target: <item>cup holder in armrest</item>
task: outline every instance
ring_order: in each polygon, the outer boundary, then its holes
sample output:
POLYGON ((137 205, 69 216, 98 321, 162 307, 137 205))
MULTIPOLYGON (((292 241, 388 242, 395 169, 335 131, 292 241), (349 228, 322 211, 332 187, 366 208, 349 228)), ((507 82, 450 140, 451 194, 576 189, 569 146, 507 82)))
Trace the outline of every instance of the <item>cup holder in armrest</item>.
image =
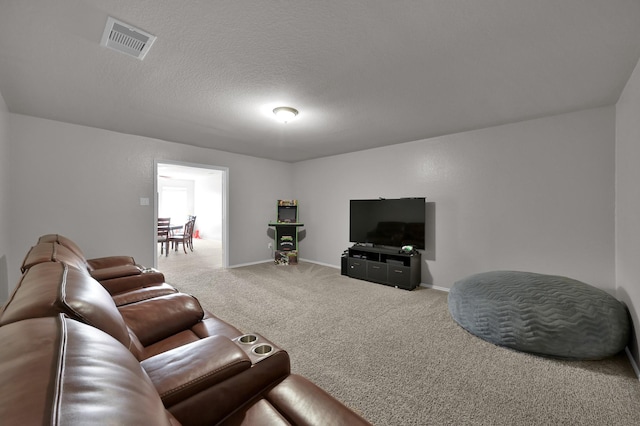
POLYGON ((263 359, 270 357, 272 355, 281 351, 281 349, 263 337, 258 334, 250 333, 232 339, 249 357, 254 365, 263 359))
POLYGON ((258 340, 258 336, 254 334, 246 334, 237 338, 237 342, 241 344, 253 344, 258 340))
POLYGON ((263 356, 267 355, 273 351, 273 347, 271 345, 267 344, 262 344, 255 346, 251 349, 252 353, 257 354, 255 355, 263 356))

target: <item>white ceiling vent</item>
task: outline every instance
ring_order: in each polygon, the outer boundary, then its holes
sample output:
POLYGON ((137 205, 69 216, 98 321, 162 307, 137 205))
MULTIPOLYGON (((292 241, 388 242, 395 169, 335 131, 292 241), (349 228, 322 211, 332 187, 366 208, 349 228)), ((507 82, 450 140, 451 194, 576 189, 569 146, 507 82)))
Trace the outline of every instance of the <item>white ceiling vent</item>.
POLYGON ((108 17, 107 23, 102 38, 101 45, 137 58, 142 60, 149 50, 157 37, 110 17, 108 17))

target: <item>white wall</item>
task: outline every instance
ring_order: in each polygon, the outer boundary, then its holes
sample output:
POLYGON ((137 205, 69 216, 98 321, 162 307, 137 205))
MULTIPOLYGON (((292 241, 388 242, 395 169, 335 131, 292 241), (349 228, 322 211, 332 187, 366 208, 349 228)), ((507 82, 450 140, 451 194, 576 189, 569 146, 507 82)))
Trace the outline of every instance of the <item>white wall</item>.
POLYGON ((2 95, 0 93, 0 306, 7 300, 9 292, 8 260, 10 256, 17 256, 11 253, 8 231, 9 227, 8 211, 9 205, 9 138, 8 129, 9 113, 2 95))
POLYGON ((635 328, 635 339, 629 346, 637 364, 640 364, 640 351, 639 347, 640 337, 640 168, 638 164, 640 160, 640 61, 627 84, 616 106, 616 273, 617 297, 628 305, 635 328))
POLYGON ((179 179, 158 177, 158 217, 169 217, 172 224, 184 224, 188 219, 188 215, 195 215, 195 186, 196 188, 195 180, 191 179, 179 179), (187 198, 184 216, 177 217, 166 211, 167 207, 170 212, 171 210, 171 204, 163 198, 165 187, 182 188, 186 193, 187 198))
POLYGON ((291 164, 188 146, 8 113, 10 127, 12 181, 20 183, 9 188, 9 219, 10 226, 9 287, 16 283, 21 257, 42 233, 59 232, 76 240, 90 257, 127 252, 145 264, 153 264, 153 206, 139 206, 139 197, 152 197, 155 159, 224 166, 230 169, 230 265, 236 265, 269 259, 267 223, 275 217, 275 199, 292 198, 300 199, 300 220, 305 223, 305 237, 300 241, 301 257, 338 267, 341 252, 348 247, 348 199, 356 198, 423 196, 436 203, 435 252, 424 254, 425 261, 421 282, 444 287, 471 273, 496 269, 519 269, 570 276, 614 292, 614 162, 615 108, 607 107, 315 160, 291 164), (293 181, 292 188, 281 188, 293 181))
MULTIPOLYGON (((637 67, 616 107, 594 109, 349 154, 291 164, 199 148, 8 113, 0 94, 0 304, 17 281, 20 260, 39 235, 56 231, 77 241, 89 257, 126 253, 134 255, 140 263, 153 264, 153 206, 139 206, 139 197, 153 198, 154 160, 166 160, 230 167, 230 265, 235 265, 269 259, 267 223, 275 218, 275 199, 300 199, 300 220, 305 223, 305 238, 300 241, 301 257, 338 267, 341 252, 348 246, 348 199, 356 198, 423 196, 436 203, 435 251, 424 254, 423 282, 446 288, 470 273, 496 269, 518 269, 571 276, 612 292, 628 304, 634 321, 638 325, 640 234, 640 191, 637 184, 640 173, 634 162, 640 157, 640 71, 637 67), (8 263, 8 281, 2 269, 2 262, 8 263)), ((636 342, 631 349, 638 359, 636 342)))
MULTIPOLYGON (((200 238, 204 239, 222 241, 223 201, 223 171, 211 169, 207 174, 194 173, 189 179, 168 178, 160 176, 158 180, 159 217, 167 217, 167 213, 162 212, 163 196, 163 191, 166 186, 184 188, 187 194, 187 206, 188 214, 197 216, 196 225, 194 229, 198 231, 200 238)), ((179 218, 171 218, 173 223, 180 224, 186 222, 187 216, 179 218)))
POLYGON ((41 234, 60 233, 73 239, 82 247, 88 257, 116 254, 131 254, 141 263, 151 265, 155 251, 153 240, 154 219, 153 206, 139 206, 139 197, 153 198, 154 160, 165 160, 229 167, 229 214, 230 266, 269 259, 267 224, 272 219, 275 201, 282 196, 283 184, 288 194, 292 175, 291 164, 118 133, 9 113, 9 133, 11 144, 11 159, 10 170, 12 182, 20 183, 9 188, 10 245, 12 254, 9 266, 10 287, 14 286, 18 277, 18 268, 23 256, 41 234))
POLYGON ((215 173, 204 176, 197 177, 195 181, 195 190, 196 194, 195 201, 196 227, 200 232, 200 237, 204 239, 222 241, 223 201, 222 203, 223 192, 222 188, 223 182, 223 171, 211 171, 215 173))
POLYGON ((341 252, 348 247, 349 200, 355 198, 425 197, 435 203, 435 253, 426 253, 422 269, 422 282, 448 288, 457 280, 474 273, 501 269, 529 271, 570 276, 614 293, 614 168, 615 108, 606 107, 567 114, 348 154, 301 162, 294 165, 295 193, 300 202, 301 220, 305 223, 306 237, 300 244, 300 257, 338 266, 341 252))

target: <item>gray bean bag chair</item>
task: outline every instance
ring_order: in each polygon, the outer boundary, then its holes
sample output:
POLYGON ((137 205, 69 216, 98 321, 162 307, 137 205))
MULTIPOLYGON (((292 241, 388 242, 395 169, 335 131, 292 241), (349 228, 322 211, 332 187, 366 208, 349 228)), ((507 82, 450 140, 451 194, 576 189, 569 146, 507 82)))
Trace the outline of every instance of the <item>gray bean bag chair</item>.
POLYGON ((451 316, 462 327, 471 333, 491 343, 526 352, 553 357, 573 359, 602 359, 616 354, 625 348, 629 340, 630 324, 626 306, 604 291, 579 281, 565 277, 513 271, 494 271, 472 275, 455 283, 448 296, 448 305, 451 316))

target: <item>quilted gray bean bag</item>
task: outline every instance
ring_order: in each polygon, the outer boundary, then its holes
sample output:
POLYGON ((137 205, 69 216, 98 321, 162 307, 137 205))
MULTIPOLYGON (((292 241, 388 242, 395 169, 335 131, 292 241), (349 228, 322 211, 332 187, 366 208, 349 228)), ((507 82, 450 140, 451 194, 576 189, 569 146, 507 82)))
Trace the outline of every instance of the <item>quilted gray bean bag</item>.
POLYGON ((579 281, 565 277, 513 271, 494 271, 470 276, 455 283, 448 296, 448 305, 451 316, 462 327, 471 333, 491 343, 534 354, 571 359, 602 359, 616 354, 625 348, 629 340, 630 326, 627 310, 624 305, 606 292, 579 281))

